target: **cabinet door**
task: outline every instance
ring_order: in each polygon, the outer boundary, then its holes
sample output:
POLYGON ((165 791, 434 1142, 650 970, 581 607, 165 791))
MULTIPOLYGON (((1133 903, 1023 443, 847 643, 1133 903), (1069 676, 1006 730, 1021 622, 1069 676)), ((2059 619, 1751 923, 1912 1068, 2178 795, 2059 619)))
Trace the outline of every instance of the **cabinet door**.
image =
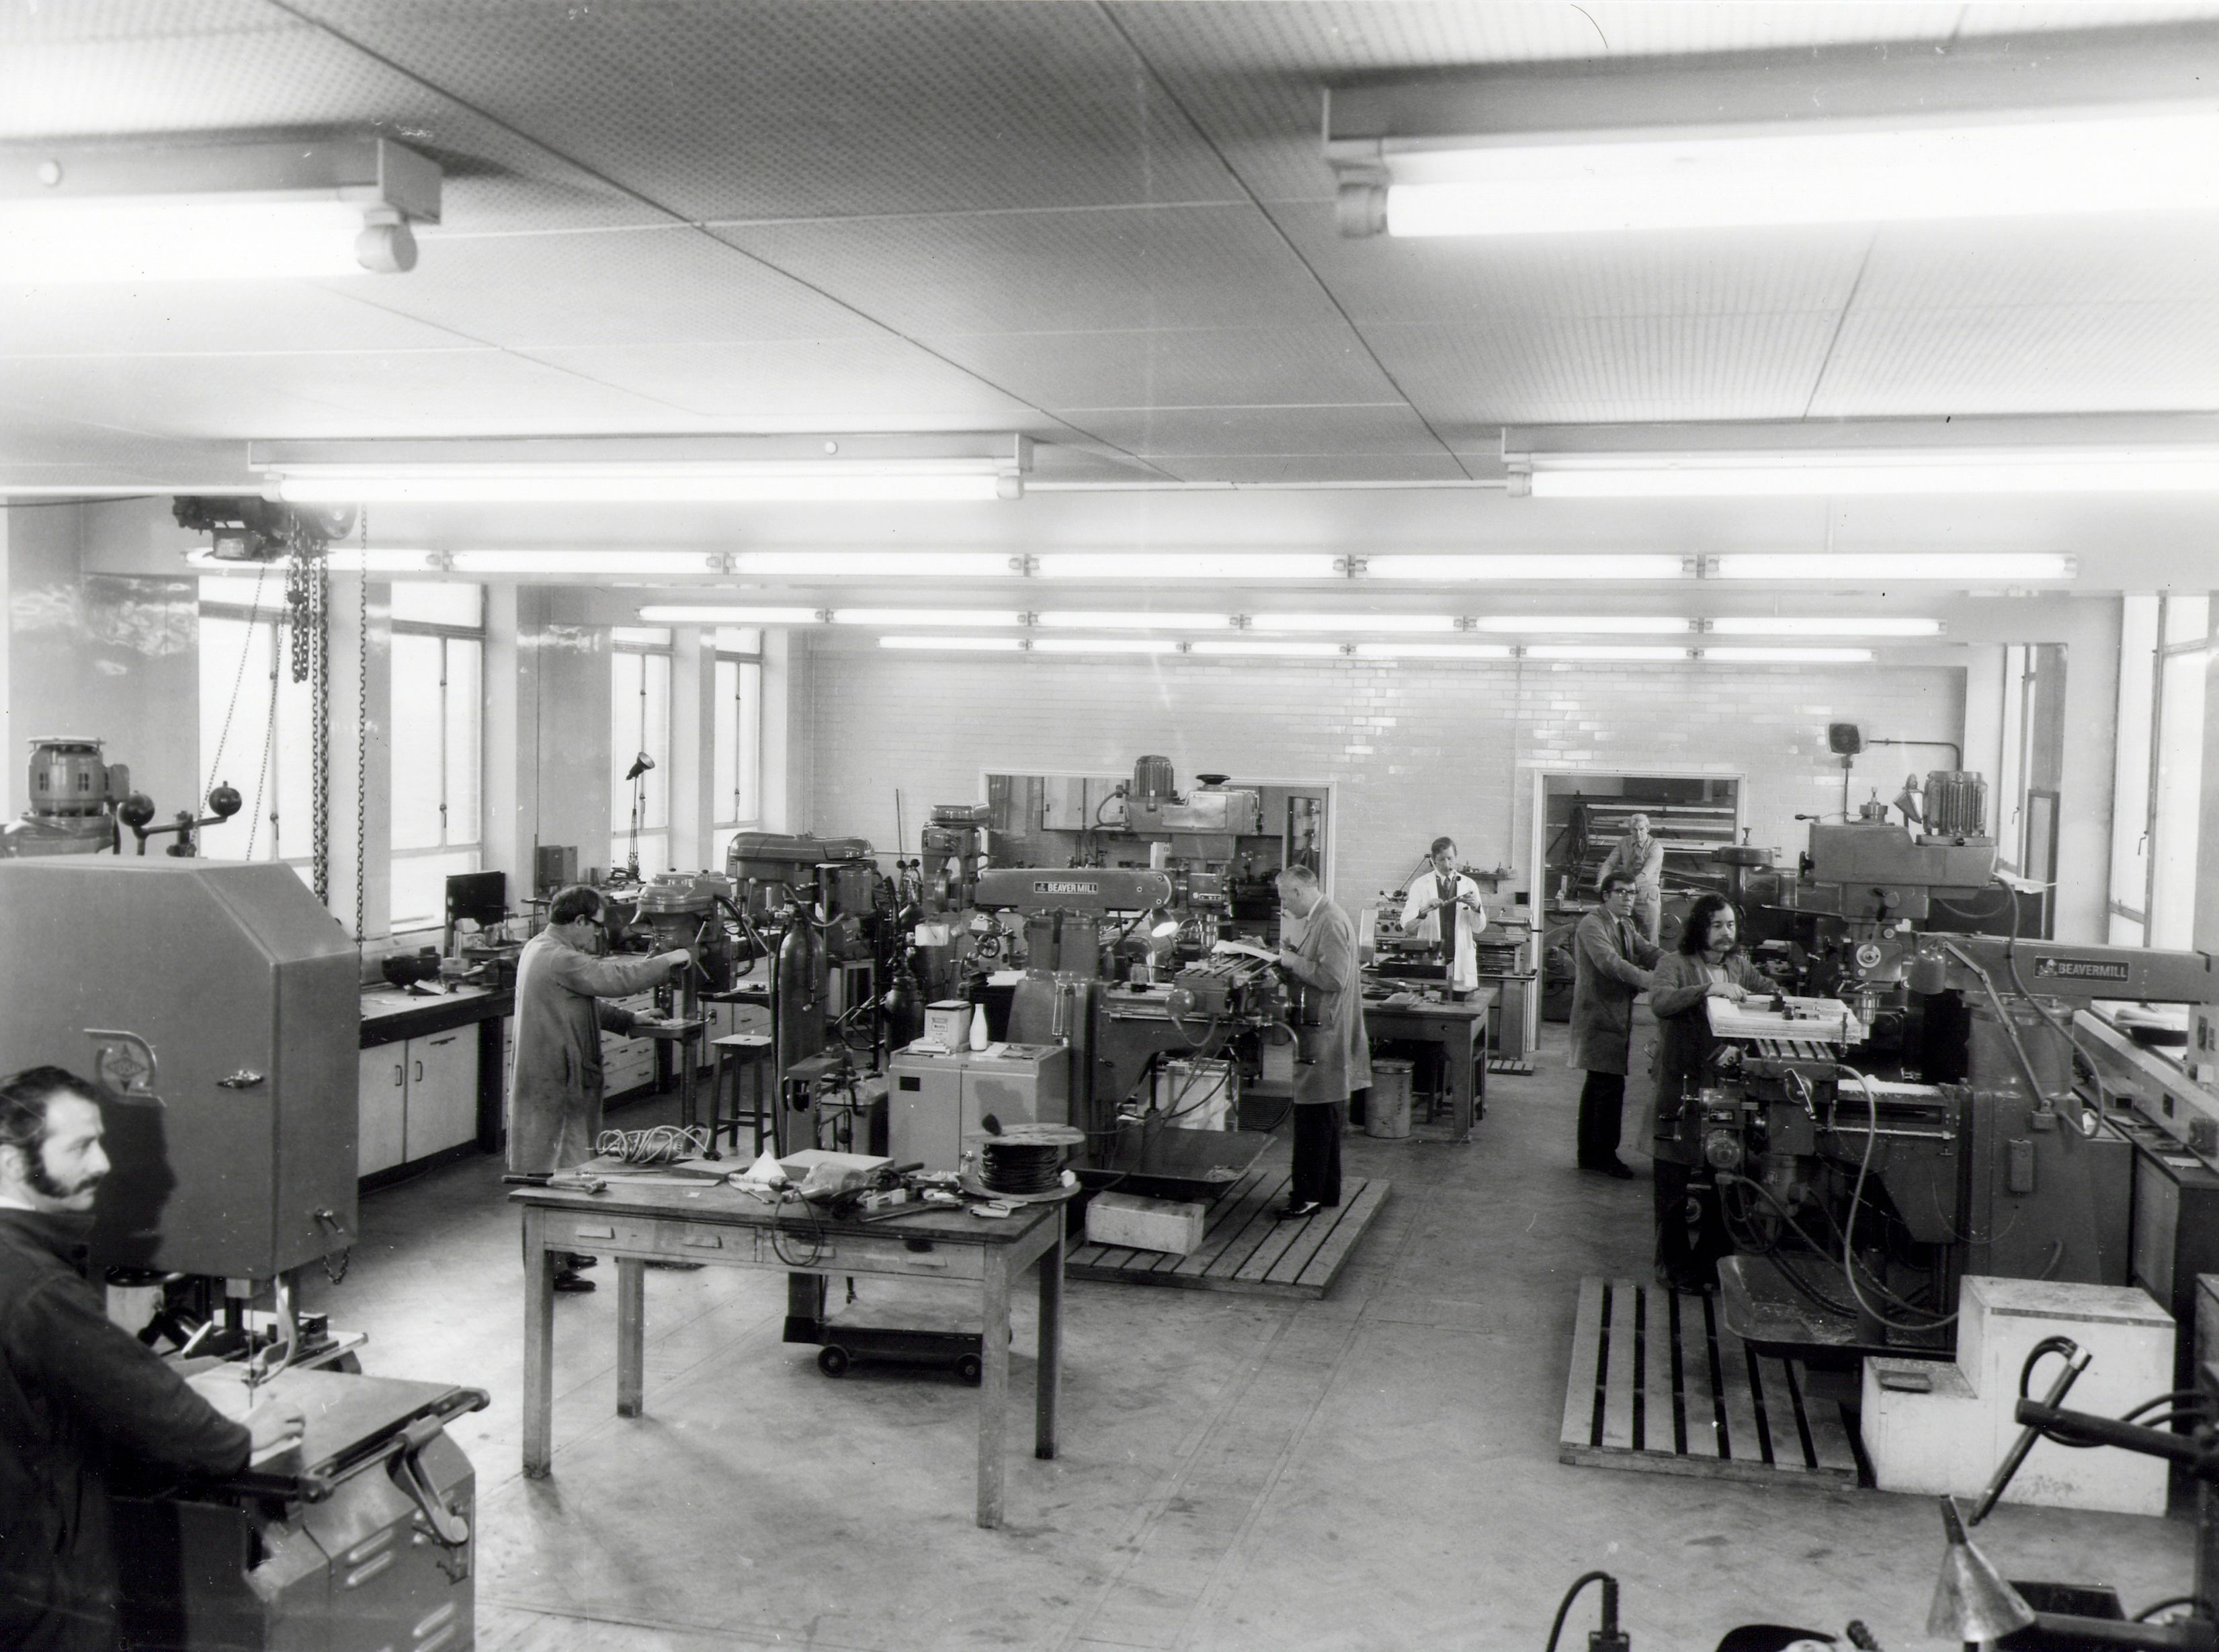
POLYGON ((357 1175, 367 1176, 403 1162, 405 1152, 407 1059, 405 1043, 396 1042, 361 1050, 359 1054, 358 1095, 357 1175))
POLYGON ((420 1158, 476 1139, 478 1043, 475 1025, 409 1040, 407 1046, 408 1065, 404 1146, 407 1158, 420 1158))

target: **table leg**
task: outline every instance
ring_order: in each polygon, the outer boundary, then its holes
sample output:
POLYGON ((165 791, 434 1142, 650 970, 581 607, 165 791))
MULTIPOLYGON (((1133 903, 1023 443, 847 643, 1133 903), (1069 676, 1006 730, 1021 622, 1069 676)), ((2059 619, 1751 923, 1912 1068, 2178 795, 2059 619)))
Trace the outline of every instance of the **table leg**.
POLYGON ((617 1259, 618 1309, 618 1334, 617 1412, 622 1417, 638 1417, 643 1413, 644 1262, 639 1259, 622 1258, 617 1259))
POLYGON ((1471 1023, 1465 1021, 1461 1036, 1452 1036, 1444 1042, 1444 1057, 1450 1069, 1452 1115, 1452 1141, 1460 1142, 1467 1139, 1472 1127, 1474 1113, 1474 1062, 1471 1023))
POLYGON ((553 1337, 553 1282, 556 1259, 546 1245, 547 1214, 542 1209, 526 1207, 523 1218, 525 1310, 522 1471, 527 1478, 542 1478, 550 1473, 553 1337))
POLYGON ((1492 1047, 1489 1017, 1482 1015, 1475 1026, 1475 1116, 1482 1120, 1485 1115, 1488 1073, 1492 1047))
POLYGON ((990 1247, 985 1259, 981 1333, 982 1377, 978 1450, 977 1525, 991 1529, 1001 1525, 1004 1503, 1004 1439, 1008 1403, 1010 1283, 1005 1247, 990 1247))
POLYGON ((690 1039, 680 1038, 674 1045, 680 1071, 680 1110, 681 1128, 691 1129, 697 1125, 696 1083, 690 1039))
POLYGON ((1062 1338, 1062 1315, 1066 1220, 1062 1207, 1055 1207, 1056 1239, 1039 1260, 1035 1457, 1052 1460, 1057 1452, 1057 1418, 1062 1338))

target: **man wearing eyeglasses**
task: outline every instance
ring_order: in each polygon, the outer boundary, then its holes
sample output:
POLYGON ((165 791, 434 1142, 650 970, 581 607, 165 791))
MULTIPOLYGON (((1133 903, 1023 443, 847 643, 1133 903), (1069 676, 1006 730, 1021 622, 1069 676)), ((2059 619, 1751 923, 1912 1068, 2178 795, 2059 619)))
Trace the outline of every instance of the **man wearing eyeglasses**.
POLYGON ((1575 932, 1576 979, 1569 1026, 1571 1046, 1568 1065, 1586 1071, 1578 1114, 1577 1158, 1578 1168, 1620 1179, 1630 1179, 1635 1172, 1619 1158, 1633 999, 1651 983, 1650 972, 1663 955, 1660 949, 1640 935, 1632 922, 1636 887, 1627 873, 1613 871, 1601 879, 1602 906, 1582 917, 1575 932))

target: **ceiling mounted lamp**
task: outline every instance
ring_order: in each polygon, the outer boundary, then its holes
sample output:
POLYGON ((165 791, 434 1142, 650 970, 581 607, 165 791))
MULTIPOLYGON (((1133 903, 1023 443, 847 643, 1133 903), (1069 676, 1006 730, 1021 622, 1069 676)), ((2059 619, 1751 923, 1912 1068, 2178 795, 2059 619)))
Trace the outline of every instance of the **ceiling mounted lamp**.
POLYGON ((1478 643, 1389 642, 1386 643, 1358 643, 1355 647, 1355 657, 1366 659, 1426 660, 1446 661, 1473 661, 1509 659, 1514 652, 1509 644, 1478 643))
POLYGON ((1382 78, 1327 90, 1325 154, 1339 177, 1338 215, 1343 234, 1419 237, 1545 235, 2208 209, 2219 206, 2219 117, 2197 90, 2213 53, 2194 31, 2116 29, 2061 41, 2030 75, 2023 41, 2000 37, 1953 41, 1909 53, 1897 43, 1564 65, 1521 64, 1453 74, 1382 78))
POLYGON ((1725 663, 1868 663, 1876 656, 1871 649, 1849 647, 1725 646, 1703 648, 1699 651, 1702 659, 1725 663))
POLYGON ((1496 614, 1476 617, 1472 623, 1472 630, 1493 633, 1629 635, 1666 635, 1693 630, 1696 622, 1686 618, 1669 616, 1611 615, 1569 616, 1496 614))
POLYGON ((249 465, 262 474, 265 496, 293 503, 416 504, 511 504, 787 502, 848 503, 985 501, 1020 497, 1030 459, 1030 439, 1015 435, 948 437, 843 435, 831 438, 769 437, 479 440, 256 446, 250 450, 249 465))
POLYGON ((1727 553, 1704 558, 1704 577, 1712 580, 1845 584, 1942 581, 2008 582, 2067 581, 2078 577, 2076 557, 2048 553, 1727 553))
POLYGON ((1568 581, 1654 582, 1693 578, 1697 571, 1694 559, 1675 555, 1421 554, 1373 554, 1362 558, 1359 572, 1371 579, 1450 583, 1502 583, 1548 584, 1568 581))
POLYGON ((1076 552, 1047 551, 1032 557, 1033 571, 1044 579, 1107 581, 1183 580, 1248 580, 1344 581, 1353 572, 1351 559, 1329 553, 1215 551, 1170 552, 1076 552))
POLYGON ((637 610, 640 619, 652 624, 717 626, 785 626, 808 625, 827 623, 827 611, 799 606, 675 605, 650 605, 637 610))
POLYGON ((1045 629, 1157 630, 1203 630, 1228 629, 1234 623, 1231 614, 1190 612, 1094 611, 1045 611, 1035 615, 1036 624, 1045 629))
POLYGON ((1706 630, 1722 636, 1769 637, 1879 637, 1905 639, 1930 639, 1942 636, 1947 629, 1944 622, 1930 618, 1881 616, 1831 618, 1824 617, 1726 616, 1703 621, 1706 630))
MULTIPOLYGON (((433 575, 448 570, 449 560, 444 553, 426 549, 370 547, 333 544, 325 553, 322 560, 332 571, 339 573, 433 575)), ((185 553, 184 561, 191 568, 233 575, 254 570, 255 563, 218 556, 211 548, 202 547, 185 553)))
POLYGON ((1016 611, 912 608, 907 609, 837 609, 830 611, 830 623, 840 625, 886 628, 907 625, 961 628, 1015 628, 1025 624, 1026 615, 1016 611))
POLYGON ((1330 658, 1346 656, 1350 645, 1336 642, 1197 640, 1188 644, 1188 651, 1195 656, 1330 658))
POLYGON ((949 551, 746 551, 731 552, 730 560, 734 574, 757 578, 801 579, 1014 578, 1025 573, 1025 558, 999 552, 949 551))
POLYGON ((519 576, 664 575, 703 575, 722 572, 722 558, 701 551, 542 549, 456 550, 448 554, 448 563, 456 573, 519 576))
POLYGON ((1083 637, 1060 636, 1034 637, 1030 644, 1034 653, 1165 655, 1182 652, 1184 646, 1174 639, 1153 637, 1083 637))
POLYGON ((1031 646, 1026 638, 1012 637, 977 637, 887 635, 879 637, 879 646, 886 649, 917 651, 1021 653, 1031 646))
POLYGON ((1564 499, 1722 498, 2029 494, 2141 494, 2219 491, 2219 449, 2199 445, 2127 449, 2098 445, 2054 448, 1867 449, 1829 452, 1788 450, 1654 452, 1505 452, 1512 496, 1564 499))
POLYGON ((1526 658, 1544 660, 1632 662, 1684 662, 1692 656, 1689 649, 1656 646, 1561 644, 1526 644, 1523 651, 1526 658))
POLYGON ((435 162, 388 139, 364 138, 298 143, 11 146, 0 154, 0 282, 11 286, 341 276, 406 272, 418 259, 413 225, 439 220, 441 176, 435 162))
POLYGON ((1452 631, 1459 628, 1458 617, 1447 614, 1383 614, 1353 612, 1259 612, 1249 617, 1249 628, 1258 632, 1426 633, 1452 631))

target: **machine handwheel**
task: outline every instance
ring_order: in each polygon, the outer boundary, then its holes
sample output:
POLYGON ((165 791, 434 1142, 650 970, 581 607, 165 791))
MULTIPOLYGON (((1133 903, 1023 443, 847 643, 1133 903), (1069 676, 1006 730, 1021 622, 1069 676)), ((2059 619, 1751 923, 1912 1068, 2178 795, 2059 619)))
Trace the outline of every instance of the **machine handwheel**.
POLYGON ((954 1365, 954 1370, 960 1380, 967 1385, 978 1386, 983 1380, 983 1363, 978 1355, 966 1354, 958 1357, 954 1365))
POLYGON ((817 1363, 822 1372, 828 1377, 837 1378, 844 1376, 849 1366, 849 1357, 846 1350, 837 1345, 829 1345, 822 1348, 817 1357, 817 1363))

